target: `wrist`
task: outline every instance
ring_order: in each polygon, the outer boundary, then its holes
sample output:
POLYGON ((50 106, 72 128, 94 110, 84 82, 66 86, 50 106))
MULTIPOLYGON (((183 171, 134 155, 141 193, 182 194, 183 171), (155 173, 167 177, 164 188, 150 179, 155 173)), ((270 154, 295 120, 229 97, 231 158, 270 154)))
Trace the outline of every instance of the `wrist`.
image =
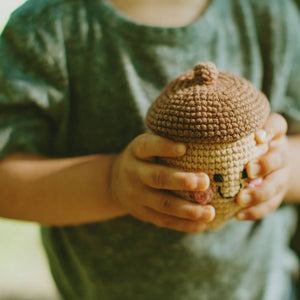
POLYGON ((117 183, 119 178, 121 157, 122 153, 118 153, 120 154, 114 154, 110 156, 109 160, 109 164, 107 178, 108 178, 107 189, 108 197, 109 201, 109 205, 112 207, 122 215, 124 215, 128 213, 128 212, 119 200, 117 193, 120 183, 117 183))

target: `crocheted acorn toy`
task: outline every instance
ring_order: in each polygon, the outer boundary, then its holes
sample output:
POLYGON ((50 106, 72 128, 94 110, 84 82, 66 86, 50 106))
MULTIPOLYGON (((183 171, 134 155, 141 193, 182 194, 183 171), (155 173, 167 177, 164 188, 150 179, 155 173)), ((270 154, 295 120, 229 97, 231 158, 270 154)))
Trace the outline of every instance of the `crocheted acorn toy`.
POLYGON ((197 64, 193 70, 179 76, 167 85, 149 109, 146 118, 146 123, 149 129, 155 134, 179 142, 186 143, 187 150, 184 156, 175 158, 159 158, 159 163, 190 172, 205 172, 210 178, 210 188, 204 192, 182 191, 173 191, 180 197, 203 204, 209 203, 215 207, 216 213, 215 219, 207 225, 206 229, 214 229, 218 228, 235 215, 242 208, 235 202, 235 197, 242 188, 250 183, 245 167, 249 161, 267 151, 268 145, 257 145, 255 139, 255 131, 263 126, 270 111, 269 103, 266 97, 249 82, 245 79, 227 72, 219 72, 212 62, 197 64))

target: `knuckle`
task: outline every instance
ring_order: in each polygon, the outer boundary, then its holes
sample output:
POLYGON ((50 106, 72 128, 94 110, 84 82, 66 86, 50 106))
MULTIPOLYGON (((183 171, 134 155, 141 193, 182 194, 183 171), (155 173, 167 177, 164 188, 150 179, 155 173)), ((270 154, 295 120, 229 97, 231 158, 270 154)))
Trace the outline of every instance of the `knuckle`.
POLYGON ((164 187, 165 182, 165 178, 163 172, 160 170, 156 171, 151 174, 151 181, 154 187, 155 187, 159 188, 164 187))
POLYGON ((169 211, 172 205, 172 202, 170 198, 165 196, 163 198, 162 196, 161 202, 161 206, 164 212, 165 211, 169 211))
POLYGON ((138 155, 139 155, 145 152, 147 148, 148 142, 147 135, 145 134, 143 134, 141 135, 136 138, 135 149, 135 154, 138 155))

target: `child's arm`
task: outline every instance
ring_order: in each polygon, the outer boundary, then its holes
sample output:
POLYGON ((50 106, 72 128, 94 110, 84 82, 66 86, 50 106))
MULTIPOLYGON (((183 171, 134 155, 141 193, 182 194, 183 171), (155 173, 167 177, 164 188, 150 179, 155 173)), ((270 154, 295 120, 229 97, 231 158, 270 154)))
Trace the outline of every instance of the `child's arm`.
POLYGON ((185 148, 170 141, 150 134, 144 134, 139 136, 129 144, 127 148, 119 155, 93 155, 73 158, 53 159, 25 154, 13 155, 7 157, 0 162, 0 215, 4 217, 35 221, 45 224, 56 225, 72 225, 105 220, 130 213, 140 219, 164 227, 188 232, 203 231, 203 223, 212 220, 214 216, 214 210, 210 205, 204 206, 186 201, 172 195, 164 190, 180 189, 195 190, 205 190, 209 185, 209 178, 204 174, 194 174, 186 173, 167 167, 155 164, 154 156, 179 156, 184 154, 185 148))
POLYGON ((256 159, 248 164, 247 169, 248 177, 253 178, 264 177, 262 184, 257 187, 245 189, 238 194, 237 201, 242 207, 247 207, 237 215, 237 219, 253 220, 260 219, 278 207, 285 197, 287 202, 300 202, 300 159, 299 154, 300 140, 300 136, 286 138, 287 125, 284 118, 277 114, 271 114, 264 127, 266 136, 258 135, 258 142, 262 143, 267 141, 270 145, 270 149, 266 154, 256 159))
POLYGON ((27 154, 15 154, 8 157, 1 161, 0 166, 0 216, 10 218, 34 221, 45 224, 58 225, 70 225, 102 220, 109 218, 118 216, 126 213, 126 210, 119 205, 108 200, 109 188, 109 171, 114 160, 115 155, 93 155, 73 158, 51 159, 44 157, 27 154))

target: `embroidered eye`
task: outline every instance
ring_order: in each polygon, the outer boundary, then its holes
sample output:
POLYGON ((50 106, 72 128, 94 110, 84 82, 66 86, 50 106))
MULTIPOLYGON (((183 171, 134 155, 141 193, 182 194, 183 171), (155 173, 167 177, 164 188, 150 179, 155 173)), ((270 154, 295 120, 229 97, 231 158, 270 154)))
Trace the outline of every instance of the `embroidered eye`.
POLYGON ((242 172, 242 179, 244 179, 248 178, 247 172, 245 167, 242 172))
POLYGON ((223 182, 224 180, 223 181, 223 176, 220 174, 214 174, 213 179, 215 182, 223 182))

